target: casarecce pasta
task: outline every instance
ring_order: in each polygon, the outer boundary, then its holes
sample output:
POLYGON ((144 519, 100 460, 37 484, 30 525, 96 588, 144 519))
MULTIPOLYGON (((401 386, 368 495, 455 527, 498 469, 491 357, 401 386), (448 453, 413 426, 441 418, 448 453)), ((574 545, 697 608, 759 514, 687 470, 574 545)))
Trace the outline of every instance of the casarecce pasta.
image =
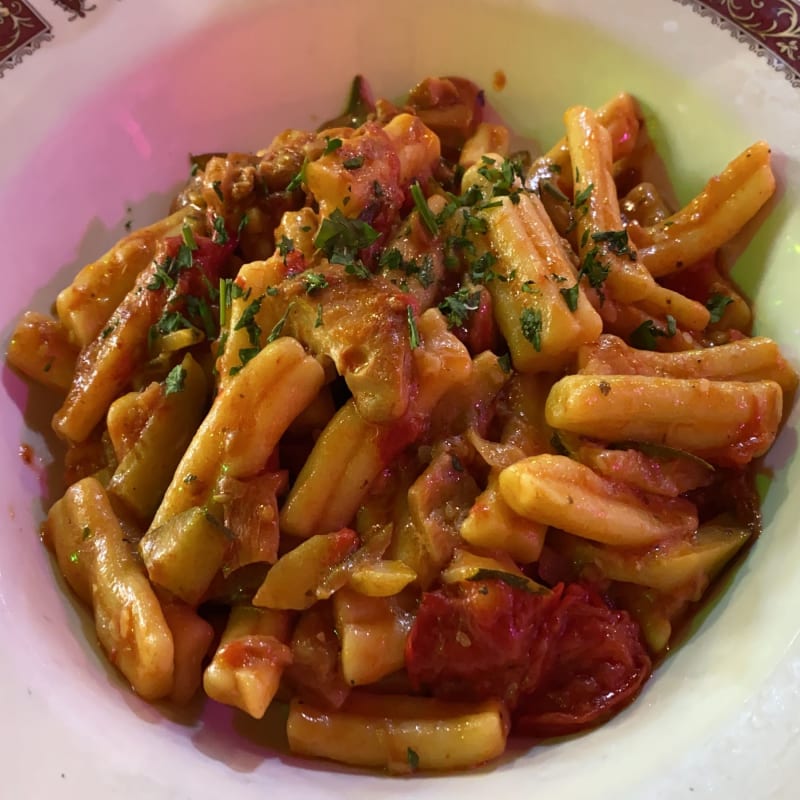
POLYGON ((749 336, 751 310, 717 260, 718 250, 759 212, 775 189, 768 145, 755 142, 680 210, 647 167, 650 142, 635 99, 622 93, 597 110, 575 105, 564 112, 564 138, 538 159, 511 151, 506 127, 482 120, 482 93, 463 78, 427 78, 411 91, 404 106, 368 101, 359 78, 353 108, 317 131, 285 130, 263 152, 202 155, 166 219, 125 238, 60 292, 53 317, 28 311, 18 325, 7 354, 11 365, 64 398, 52 425, 67 446, 65 494, 50 508, 43 535, 70 587, 92 609, 100 645, 131 686, 144 699, 187 703, 198 691, 260 719, 274 703, 288 704, 287 741, 295 753, 397 772, 465 769, 500 756, 511 733, 547 738, 599 725, 632 701, 711 582, 759 528, 753 467, 773 442, 798 379, 773 340, 749 336))

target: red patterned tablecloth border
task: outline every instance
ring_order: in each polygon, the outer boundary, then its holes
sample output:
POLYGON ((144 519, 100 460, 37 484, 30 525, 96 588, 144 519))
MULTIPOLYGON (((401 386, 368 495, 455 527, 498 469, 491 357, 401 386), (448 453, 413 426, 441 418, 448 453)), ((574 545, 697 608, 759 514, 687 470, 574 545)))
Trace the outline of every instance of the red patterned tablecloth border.
POLYGON ((42 43, 53 38, 51 25, 25 0, 0 0, 0 79, 7 70, 12 69, 21 62, 24 57, 38 49, 42 43))
MULTIPOLYGON (((676 0, 726 30, 739 41, 748 45, 749 49, 766 58, 772 67, 784 74, 794 87, 800 88, 800 0, 676 0)), ((25 56, 35 51, 45 42, 53 38, 52 25, 26 0, 0 0, 0 77, 20 63, 25 56)), ((70 14, 69 20, 85 17, 88 12, 95 9, 95 5, 87 6, 87 0, 50 0, 70 14)))
POLYGON ((783 74, 795 88, 800 88, 800 0, 677 0, 683 5, 687 6, 716 25, 727 31, 739 41, 747 44, 750 50, 767 59, 771 66, 783 74))

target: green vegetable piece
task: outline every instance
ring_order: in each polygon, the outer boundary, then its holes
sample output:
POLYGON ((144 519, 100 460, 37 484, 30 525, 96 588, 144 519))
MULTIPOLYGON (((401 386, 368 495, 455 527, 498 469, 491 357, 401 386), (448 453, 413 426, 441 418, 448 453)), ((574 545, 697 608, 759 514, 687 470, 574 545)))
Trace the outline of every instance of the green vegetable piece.
POLYGON ((168 486, 184 452, 201 421, 207 408, 207 382, 203 368, 188 354, 175 370, 182 370, 183 390, 170 392, 165 384, 163 395, 132 448, 121 460, 108 485, 108 493, 122 501, 143 524, 152 518, 168 486))
POLYGON ((230 533, 211 514, 198 507, 193 507, 173 517, 166 523, 147 532, 140 542, 139 549, 150 579, 154 583, 166 589, 190 605, 196 606, 202 599, 222 564, 231 541, 230 533))

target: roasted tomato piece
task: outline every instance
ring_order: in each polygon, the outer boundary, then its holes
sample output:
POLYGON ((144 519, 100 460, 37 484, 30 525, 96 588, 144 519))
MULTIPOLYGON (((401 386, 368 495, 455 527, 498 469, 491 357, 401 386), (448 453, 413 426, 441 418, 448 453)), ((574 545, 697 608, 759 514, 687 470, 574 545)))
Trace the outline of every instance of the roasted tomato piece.
POLYGON ((513 729, 518 733, 539 737, 547 737, 568 734, 596 725, 611 717, 634 698, 651 671, 650 659, 640 639, 639 628, 626 612, 611 609, 600 596, 580 584, 570 584, 563 595, 552 621, 549 633, 552 643, 537 687, 532 693, 522 698, 513 716, 513 729))
POLYGON ((454 583, 424 595, 406 645, 406 669, 415 688, 431 691, 436 696, 448 699, 476 700, 497 696, 513 706, 521 694, 535 687, 548 650, 548 627, 560 594, 560 589, 548 595, 537 595, 514 588, 502 581, 492 580, 454 583))
POLYGON ((611 609, 599 595, 579 584, 559 585, 548 595, 532 594, 497 580, 457 583, 425 594, 406 646, 406 669, 415 688, 447 699, 462 700, 503 699, 512 710, 512 728, 519 734, 544 737, 573 733, 606 720, 634 698, 649 674, 652 665, 639 636, 639 629, 626 612, 611 609))

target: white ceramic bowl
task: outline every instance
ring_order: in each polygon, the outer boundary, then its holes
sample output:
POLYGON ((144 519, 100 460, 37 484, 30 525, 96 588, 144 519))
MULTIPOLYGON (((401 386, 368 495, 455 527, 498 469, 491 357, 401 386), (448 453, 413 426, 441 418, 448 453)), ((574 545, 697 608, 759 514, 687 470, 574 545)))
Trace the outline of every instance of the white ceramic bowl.
MULTIPOLYGON (((142 225, 164 213, 171 195, 187 174, 187 153, 262 147, 285 126, 310 127, 338 112, 353 74, 364 73, 381 95, 395 96, 429 74, 462 74, 485 86, 489 100, 518 132, 547 144, 560 134, 561 111, 574 102, 596 105, 624 88, 640 97, 683 201, 750 142, 763 137, 774 146, 780 188, 763 224, 748 231, 736 274, 756 302, 758 330, 777 339, 797 367, 800 233, 800 92, 798 75, 765 54, 763 43, 783 42, 786 60, 795 59, 800 38, 796 3, 719 0, 707 3, 642 0, 408 0, 372 4, 353 0, 220 0, 60 3, 85 12, 69 19, 61 8, 32 0, 52 22, 53 38, 26 55, 0 78, 0 255, 3 265, 0 319, 5 342, 24 308, 45 309, 78 268, 122 236, 127 219, 142 225), (738 20, 740 26, 713 24, 707 6, 738 20), (772 34, 756 31, 766 8, 774 13, 772 34), (495 70, 504 70, 508 83, 501 92, 491 89, 495 70)), ((635 705, 596 732, 552 745, 513 750, 498 765, 469 775, 399 779, 358 773, 293 759, 270 746, 256 724, 212 703, 198 717, 175 718, 134 698, 95 647, 87 616, 71 598, 36 536, 54 460, 39 433, 54 405, 5 367, 3 374, 0 508, 6 516, 0 532, 0 753, 2 797, 17 798, 271 798, 516 796, 531 794, 564 798, 792 797, 800 711, 800 647, 793 644, 800 625, 800 495, 790 492, 800 476, 795 413, 767 459, 774 472, 764 504, 764 533, 720 600, 704 615, 693 637, 660 667, 635 705), (27 467, 18 454, 21 443, 33 446, 34 462, 27 467)), ((0 3, 0 26, 13 15, 15 2, 0 3)))

